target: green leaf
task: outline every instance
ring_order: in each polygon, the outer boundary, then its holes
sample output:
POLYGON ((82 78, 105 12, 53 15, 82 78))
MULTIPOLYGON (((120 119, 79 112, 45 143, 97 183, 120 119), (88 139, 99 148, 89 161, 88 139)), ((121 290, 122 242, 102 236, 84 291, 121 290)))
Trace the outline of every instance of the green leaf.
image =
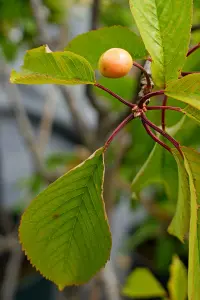
POLYGON ((166 295, 166 293, 163 287, 162 286, 148 269, 142 268, 138 268, 132 272, 129 276, 125 285, 123 288, 122 293, 124 296, 131 297, 143 298, 152 297, 161 297, 166 295))
POLYGON ((177 163, 179 176, 179 182, 177 206, 175 214, 171 223, 168 229, 168 232, 173 235, 180 239, 183 243, 185 235, 187 234, 189 230, 190 214, 190 205, 189 201, 190 197, 190 192, 188 184, 188 175, 186 170, 184 166, 184 161, 180 154, 177 150, 173 149, 172 148, 172 152, 177 163))
POLYGON ((153 0, 149 1, 143 0, 130 0, 130 7, 146 47, 153 60, 152 67, 152 73, 154 81, 158 87, 164 87, 169 80, 178 78, 179 73, 183 66, 185 61, 190 39, 190 32, 192 16, 192 0, 184 0, 184 5, 182 0, 165 1, 163 0, 153 0))
POLYGON ((191 216, 190 220, 189 243, 189 260, 188 283, 188 290, 189 300, 198 300, 200 293, 200 250, 199 252, 200 246, 200 222, 199 224, 200 217, 200 213, 199 209, 200 205, 200 154, 193 150, 182 146, 182 150, 184 154, 185 160, 185 167, 187 171, 189 176, 189 180, 188 184, 190 189, 191 216))
POLYGON ((176 198, 177 192, 177 174, 176 165, 174 161, 172 156, 164 149, 160 145, 156 144, 153 149, 148 158, 134 179, 132 183, 132 191, 139 196, 140 191, 145 187, 150 185, 154 183, 158 183, 163 184, 165 189, 166 193, 170 199, 176 198))
POLYGON ((200 123, 200 111, 194 107, 189 105, 187 106, 183 109, 182 110, 187 116, 194 120, 198 123, 200 123))
POLYGON ((68 51, 64 52, 53 52, 46 46, 41 46, 41 47, 27 51, 27 52, 24 58, 24 64, 20 72, 12 71, 10 79, 11 83, 26 84, 94 84, 95 82, 94 72, 92 68, 86 59, 76 54, 72 53, 68 51))
POLYGON ((111 1, 107 2, 103 2, 101 8, 100 15, 100 19, 101 23, 105 24, 105 26, 113 26, 117 24, 123 26, 128 26, 128 27, 133 25, 133 21, 131 13, 129 8, 128 7, 128 2, 114 2, 111 1))
POLYGON ((172 97, 176 99, 186 103, 200 110, 200 74, 193 74, 186 76, 178 80, 174 80, 168 83, 165 93, 167 96, 172 97))
POLYGON ((170 296, 170 300, 186 300, 187 298, 187 271, 184 265, 181 261, 178 256, 174 256, 170 268, 170 279, 168 283, 168 287, 170 296))
POLYGON ((102 196, 102 189, 104 174, 103 149, 102 147, 84 162, 61 177, 52 184, 35 199, 31 203, 23 215, 19 231, 20 238, 23 248, 31 262, 44 276, 55 283, 62 289, 67 285, 80 284, 88 281, 98 271, 103 267, 109 258, 111 246, 111 238, 103 201, 102 196))
POLYGON ((137 36, 134 32, 125 27, 117 26, 107 27, 85 33, 80 35, 75 38, 69 43, 65 49, 66 51, 70 51, 80 55, 86 58, 90 63, 94 69, 98 69, 98 62, 101 55, 106 51, 111 48, 123 48, 129 52, 133 59, 141 59, 148 55, 141 39, 141 38, 137 36))

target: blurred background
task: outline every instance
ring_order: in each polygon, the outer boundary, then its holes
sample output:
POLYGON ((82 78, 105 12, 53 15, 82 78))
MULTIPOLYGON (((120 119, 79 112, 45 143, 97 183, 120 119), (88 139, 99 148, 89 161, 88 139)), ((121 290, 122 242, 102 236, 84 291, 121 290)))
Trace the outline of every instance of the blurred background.
MULTIPOLYGON (((155 143, 146 134, 138 119, 131 123, 118 137, 106 155, 105 202, 113 237, 113 244, 110 262, 106 265, 105 269, 86 285, 79 287, 68 287, 61 294, 54 284, 44 279, 28 262, 18 242, 17 231, 21 214, 33 198, 52 181, 84 160, 97 148, 104 144, 109 134, 126 115, 127 111, 123 105, 110 96, 91 87, 81 86, 53 86, 49 85, 35 86, 10 85, 9 80, 10 69, 21 66, 26 50, 45 44, 53 51, 63 50, 69 41, 77 35, 99 27, 117 25, 127 26, 137 32, 128 4, 128 0, 56 0, 0 0, 0 300, 65 300, 84 299, 97 300, 101 299, 110 300, 125 299, 121 292, 128 275, 137 267, 144 267, 150 269, 165 289, 169 275, 169 267, 173 256, 176 252, 187 267, 187 241, 183 246, 178 240, 167 234, 167 228, 174 213, 177 199, 177 171, 173 159, 168 157, 168 153, 163 155, 158 177, 148 170, 149 181, 146 177, 138 187, 140 202, 131 191, 131 182, 146 160, 155 143), (173 172, 173 180, 171 187, 174 192, 172 201, 161 181, 162 168, 166 167, 165 159, 169 168, 169 176, 173 172)), ((99 77, 99 82, 130 101, 135 102, 140 89, 141 73, 134 67, 130 75, 116 81, 99 77)), ((199 127, 192 121, 187 120, 187 130, 179 134, 179 139, 183 144, 198 148, 199 127)), ((194 5, 194 13, 191 45, 200 41, 200 0, 195 0, 194 5)), ((198 50, 190 59, 185 68, 189 71, 200 71, 200 51, 198 50)), ((182 117, 171 111, 167 116, 167 126, 173 126, 182 117)), ((159 125, 160 119, 160 112, 149 113, 150 119, 159 125)), ((175 100, 170 99, 171 104, 176 104, 175 100)))

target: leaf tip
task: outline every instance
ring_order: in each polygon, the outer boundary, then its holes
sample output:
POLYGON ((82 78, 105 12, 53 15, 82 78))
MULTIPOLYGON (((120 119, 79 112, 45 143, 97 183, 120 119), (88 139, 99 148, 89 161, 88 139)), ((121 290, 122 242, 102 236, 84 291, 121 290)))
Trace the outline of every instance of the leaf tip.
POLYGON ((65 286, 62 285, 58 285, 58 289, 60 292, 64 290, 65 286))
POLYGON ((16 82, 16 78, 17 72, 14 70, 12 70, 10 76, 10 80, 9 78, 10 83, 15 83, 16 82))

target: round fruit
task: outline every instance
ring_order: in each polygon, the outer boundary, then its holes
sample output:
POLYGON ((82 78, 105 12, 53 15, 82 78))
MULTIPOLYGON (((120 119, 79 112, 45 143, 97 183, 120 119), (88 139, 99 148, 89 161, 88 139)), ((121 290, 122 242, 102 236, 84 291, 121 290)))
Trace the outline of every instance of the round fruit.
POLYGON ((101 55, 100 59, 99 60, 99 70, 101 74, 105 77, 112 78, 119 78, 124 76, 128 74, 132 67, 133 63, 132 57, 131 56, 126 50, 119 48, 111 48, 101 55))

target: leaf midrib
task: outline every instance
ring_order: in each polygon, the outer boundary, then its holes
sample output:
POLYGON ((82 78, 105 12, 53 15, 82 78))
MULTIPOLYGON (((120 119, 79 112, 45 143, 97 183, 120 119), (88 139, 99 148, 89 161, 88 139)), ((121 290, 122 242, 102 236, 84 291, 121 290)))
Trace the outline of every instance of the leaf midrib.
MULTIPOLYGON (((156 8, 156 14, 158 21, 159 33, 160 31, 161 44, 162 48, 161 46, 162 57, 163 61, 162 59, 163 70, 166 70, 165 66, 166 66, 165 52, 164 41, 162 33, 160 24, 160 20, 158 16, 158 9, 157 0, 155 0, 156 8)), ((166 82, 166 78, 165 74, 166 73, 162 74, 163 78, 164 78, 164 82, 166 82)), ((168 1, 170 0, 165 0, 168 1)))
MULTIPOLYGON (((72 230, 71 236, 70 236, 69 240, 68 240, 70 244, 69 243, 68 249, 69 247, 68 256, 65 258, 63 266, 64 268, 64 265, 69 258, 70 253, 71 251, 71 247, 73 239, 77 224, 80 212, 80 209, 84 201, 83 199, 83 195, 86 193, 83 193, 81 197, 80 205, 79 205, 77 214, 76 215, 74 218, 75 218, 74 224, 71 230, 72 230)), ((97 167, 98 169, 98 164, 95 164, 95 167, 92 173, 89 177, 87 182, 88 182, 93 178, 94 172, 95 174, 97 167)), ((88 185, 87 186, 86 184, 85 189, 88 190, 88 185)))

